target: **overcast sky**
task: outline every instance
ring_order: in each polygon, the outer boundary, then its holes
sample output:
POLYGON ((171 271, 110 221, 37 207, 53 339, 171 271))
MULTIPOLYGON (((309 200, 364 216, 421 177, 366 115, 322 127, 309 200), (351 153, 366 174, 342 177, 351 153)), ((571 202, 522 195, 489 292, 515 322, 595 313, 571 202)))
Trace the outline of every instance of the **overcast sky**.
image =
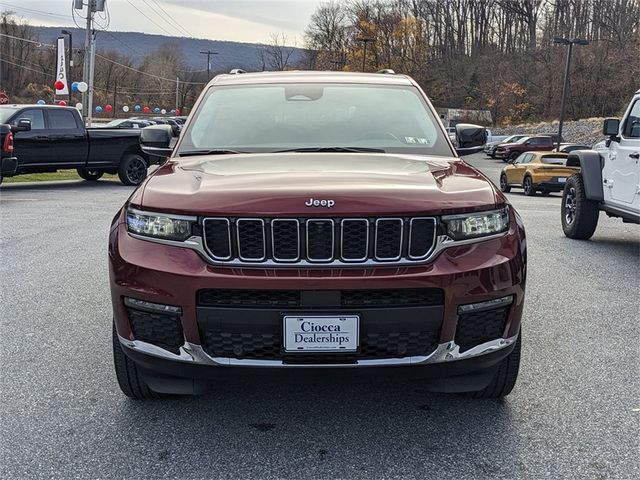
MULTIPOLYGON (((271 33, 284 33, 291 45, 303 46, 303 33, 311 15, 320 1, 318 0, 117 0, 106 0, 109 16, 103 14, 96 20, 102 25, 106 24, 105 16, 109 20, 108 31, 131 31, 178 36, 247 42, 267 42, 271 33)), ((34 25, 55 26, 73 26, 71 0, 0 0, 0 11, 12 10, 34 25)), ((76 17, 80 25, 84 21, 76 17)))

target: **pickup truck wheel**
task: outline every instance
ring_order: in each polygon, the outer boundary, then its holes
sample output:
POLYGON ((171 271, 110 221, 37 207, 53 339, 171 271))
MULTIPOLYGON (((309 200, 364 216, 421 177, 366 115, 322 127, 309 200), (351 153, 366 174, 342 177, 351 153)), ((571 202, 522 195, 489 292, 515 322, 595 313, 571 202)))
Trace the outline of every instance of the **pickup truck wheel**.
POLYGON ((511 191, 511 187, 509 185, 507 181, 507 178, 505 174, 501 174, 500 179, 500 188, 502 192, 508 193, 511 191))
POLYGON ((500 363, 494 379, 483 389, 479 391, 468 394, 473 398, 489 399, 490 398, 500 398, 506 396, 511 392, 515 385, 519 371, 521 352, 521 334, 519 334, 512 352, 505 358, 500 363))
POLYGON ((133 186, 139 185, 146 177, 148 166, 145 160, 141 156, 134 154, 129 154, 124 157, 121 162, 118 171, 119 178, 123 184, 133 186))
POLYGON ((164 397, 149 388, 140 375, 138 368, 133 361, 130 360, 123 351, 119 341, 114 323, 113 325, 112 342, 116 376, 120 389, 126 396, 136 399, 156 399, 164 397))
POLYGON ((92 170, 84 168, 78 168, 77 171, 78 175, 85 180, 90 181, 96 181, 102 177, 104 173, 105 172, 94 170, 92 170))
POLYGON ((568 178, 563 193, 561 207, 561 218, 563 230, 566 236, 573 239, 587 240, 592 236, 596 229, 599 216, 599 208, 597 202, 587 199, 585 193, 582 178, 578 173, 568 178))
POLYGON ((527 176, 526 176, 523 181, 523 187, 524 195, 529 196, 535 196, 536 192, 536 190, 534 186, 533 185, 531 177, 527 176))

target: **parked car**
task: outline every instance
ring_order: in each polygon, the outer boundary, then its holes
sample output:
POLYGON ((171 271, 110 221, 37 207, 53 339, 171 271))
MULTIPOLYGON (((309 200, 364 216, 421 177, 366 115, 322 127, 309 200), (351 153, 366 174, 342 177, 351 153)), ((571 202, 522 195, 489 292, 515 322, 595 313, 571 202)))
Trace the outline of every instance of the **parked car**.
POLYGON ((451 140, 451 142, 455 144, 456 138, 456 128, 454 127, 446 127, 446 130, 450 140, 451 140))
POLYGON ((116 119, 104 125, 104 128, 133 128, 135 129, 144 128, 151 125, 151 123, 147 121, 143 120, 131 119, 116 119))
POLYGON ((495 151, 495 157, 501 159, 507 162, 515 160, 521 153, 531 151, 552 151, 554 147, 553 139, 549 136, 543 135, 538 136, 534 136, 526 137, 514 143, 502 144, 497 147, 495 151))
POLYGON ((589 150, 590 148, 589 146, 581 144, 563 143, 561 143, 559 148, 554 149, 553 151, 555 151, 563 153, 569 153, 573 151, 580 150, 589 150))
POLYGON ((513 187, 522 188, 526 196, 533 196, 539 191, 545 194, 562 191, 568 177, 577 171, 579 167, 566 167, 567 154, 551 152, 526 152, 521 154, 507 166, 503 168, 500 178, 500 189, 507 194, 513 187))
POLYGON ((0 123, 9 123, 14 133, 14 151, 19 160, 15 174, 50 172, 62 169, 76 169, 81 178, 90 181, 98 180, 105 173, 118 174, 121 181, 127 185, 138 185, 146 176, 148 166, 162 159, 141 151, 139 143, 140 130, 100 128, 85 128, 77 108, 48 105, 0 105, 0 123))
POLYGON ((134 192, 112 222, 109 244, 111 298, 114 311, 113 346, 116 376, 123 393, 134 398, 153 398, 161 394, 201 392, 222 376, 283 371, 288 375, 312 375, 319 369, 356 373, 363 369, 429 380, 425 388, 450 392, 472 392, 475 397, 503 397, 515 385, 520 359, 520 327, 525 291, 526 240, 521 218, 497 187, 458 156, 481 151, 487 132, 476 125, 456 125, 458 150, 454 150, 433 106, 416 82, 404 75, 289 71, 219 75, 205 87, 174 149, 170 148, 173 132, 166 124, 141 130, 142 148, 150 154, 172 157, 134 192))
POLYGON ((561 220, 564 233, 569 238, 585 240, 591 238, 597 227, 600 211, 604 211, 608 216, 621 218, 625 223, 640 223, 640 90, 638 90, 629 105, 621 121, 615 118, 605 119, 602 133, 609 138, 600 150, 579 150, 569 154, 567 164, 571 166, 580 167, 580 171, 569 177, 564 188, 561 206, 561 220))
POLYGON ((515 135, 511 135, 501 140, 489 142, 485 145, 483 152, 491 158, 495 158, 495 151, 499 145, 503 144, 514 143, 528 136, 523 134, 519 134, 515 135))
POLYGON ((486 129, 487 133, 487 143, 491 143, 498 142, 506 143, 506 139, 510 136, 504 135, 497 135, 493 133, 491 129, 486 129))
POLYGON ((14 176, 17 167, 17 159, 14 154, 13 135, 10 125, 0 123, 0 185, 4 177, 14 176))

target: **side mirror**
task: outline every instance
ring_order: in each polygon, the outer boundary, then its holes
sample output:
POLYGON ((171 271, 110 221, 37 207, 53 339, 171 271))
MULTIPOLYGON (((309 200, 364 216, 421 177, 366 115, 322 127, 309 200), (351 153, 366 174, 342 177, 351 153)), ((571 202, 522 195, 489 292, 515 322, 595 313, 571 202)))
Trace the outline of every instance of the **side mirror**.
POLYGON ((173 149, 170 145, 171 141, 174 136, 172 127, 169 125, 153 125, 142 129, 141 128, 140 139, 140 144, 142 151, 150 155, 161 157, 169 157, 172 153, 173 149))
POLYGON ((620 120, 615 118, 608 118, 604 120, 602 133, 606 136, 611 137, 617 137, 619 132, 620 120))
POLYGON ((16 125, 12 125, 10 130, 14 133, 26 131, 30 131, 31 129, 31 120, 27 118, 21 118, 17 121, 16 125))
POLYGON ((456 135, 457 143, 456 152, 458 156, 462 156, 480 152, 484 147, 488 135, 486 128, 477 125, 469 124, 456 124, 456 135))

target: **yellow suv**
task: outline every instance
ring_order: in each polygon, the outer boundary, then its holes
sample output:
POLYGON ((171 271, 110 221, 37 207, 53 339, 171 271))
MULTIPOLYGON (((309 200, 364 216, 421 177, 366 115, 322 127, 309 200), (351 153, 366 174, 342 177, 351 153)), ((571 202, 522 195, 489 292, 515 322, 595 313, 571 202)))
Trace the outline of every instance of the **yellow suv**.
POLYGON ((566 166, 568 155, 563 153, 541 151, 539 152, 524 152, 502 170, 500 178, 500 189, 507 194, 514 187, 523 188, 525 196, 534 196, 538 190, 544 194, 562 191, 568 177, 580 170, 579 167, 570 167, 566 166))

